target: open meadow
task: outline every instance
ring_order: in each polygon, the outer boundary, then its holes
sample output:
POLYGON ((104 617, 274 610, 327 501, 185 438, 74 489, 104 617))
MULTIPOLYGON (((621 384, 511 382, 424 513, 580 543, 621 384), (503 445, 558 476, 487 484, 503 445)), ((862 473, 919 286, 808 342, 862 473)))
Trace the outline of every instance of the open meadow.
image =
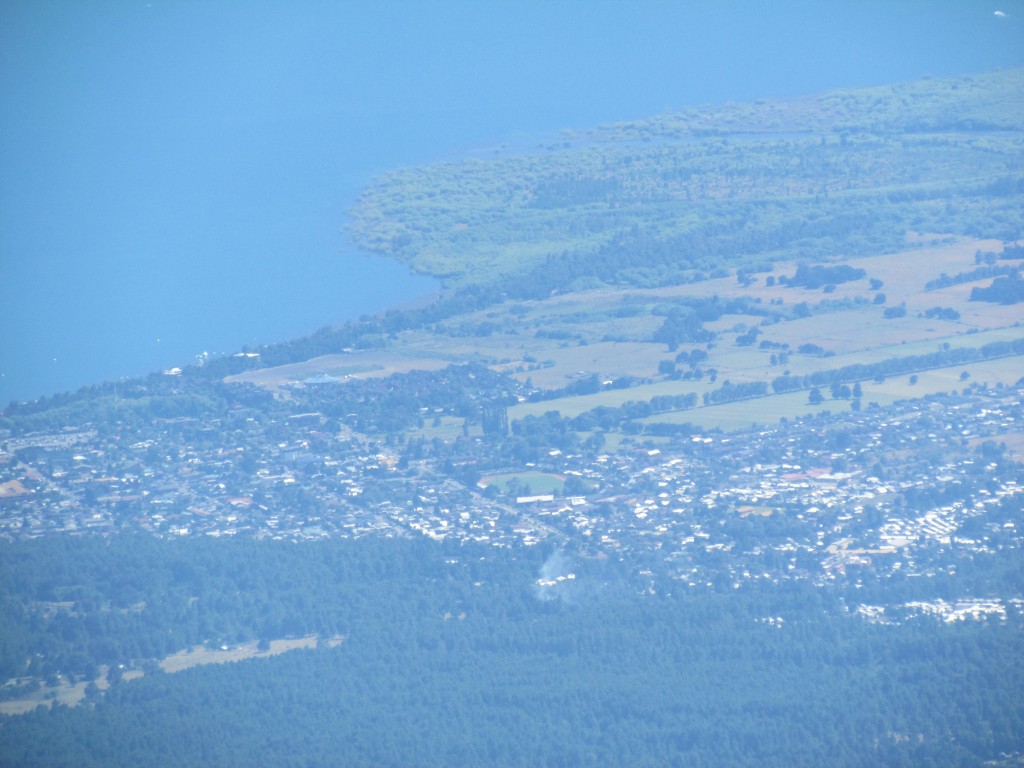
MULTIPOLYGON (((645 424, 690 424, 701 429, 741 430, 756 426, 766 426, 784 419, 792 419, 813 414, 849 411, 854 401, 850 399, 831 399, 826 388, 823 401, 815 405, 810 403, 808 391, 802 390, 654 415, 640 420, 645 424)), ((898 401, 954 392, 976 382, 991 386, 1008 385, 1023 376, 1020 358, 1013 357, 924 371, 918 374, 894 376, 881 382, 866 381, 861 384, 863 392, 861 407, 886 406, 898 401)))
POLYGON ((503 492, 507 492, 511 486, 520 490, 519 495, 561 493, 565 484, 565 476, 539 472, 520 472, 483 476, 479 482, 480 487, 494 486, 503 492))
MULTIPOLYGON (((788 284, 799 266, 793 262, 776 263, 772 272, 720 277, 700 282, 655 288, 605 288, 556 294, 545 300, 506 301, 486 309, 450 317, 428 328, 396 333, 384 347, 316 357, 304 362, 256 370, 229 377, 228 381, 250 382, 284 394, 290 386, 326 380, 345 381, 419 370, 428 371, 463 362, 478 362, 517 380, 529 392, 565 391, 564 395, 523 402, 508 408, 510 422, 556 410, 562 417, 574 417, 598 407, 615 407, 665 396, 697 395, 698 408, 649 416, 643 423, 691 423, 701 428, 735 429, 815 412, 851 408, 850 400, 828 398, 813 406, 805 390, 774 395, 769 385, 780 376, 801 377, 854 365, 879 365, 891 360, 1024 339, 1024 315, 1019 306, 970 301, 972 288, 991 284, 992 274, 977 271, 987 264, 1005 265, 995 259, 1004 246, 998 241, 910 233, 905 251, 837 261, 859 271, 857 278, 815 288, 788 284), (655 338, 669 315, 710 300, 735 308, 701 324, 708 340, 673 345, 655 338), (754 383, 769 386, 769 396, 706 406, 703 399, 725 384, 754 383), (597 377, 600 391, 581 395, 572 390, 576 383, 597 377), (698 366, 685 364, 695 349, 703 356, 698 366), (750 333, 755 343, 743 342, 750 333)), ((913 384, 909 374, 862 381, 861 407, 956 390, 974 383, 1014 385, 1024 374, 1020 356, 915 372, 913 384)), ((429 416, 406 437, 450 440, 480 434, 479 425, 460 418, 429 416)))
MULTIPOLYGON (((228 647, 210 648, 201 645, 174 653, 156 662, 159 669, 166 673, 177 673, 197 666, 230 663, 259 658, 266 658, 301 649, 315 649, 322 644, 327 647, 336 647, 344 641, 344 636, 336 635, 322 639, 316 635, 272 640, 263 648, 256 641, 228 647)), ((50 707, 54 702, 71 707, 80 705, 87 697, 89 683, 85 681, 72 682, 60 679, 55 685, 44 685, 35 690, 0 702, 0 714, 12 715, 23 714, 39 707, 50 707)), ((109 689, 108 667, 102 666, 95 682, 96 689, 101 692, 109 689)), ((121 680, 126 683, 144 676, 144 670, 137 668, 132 668, 121 672, 121 680)))

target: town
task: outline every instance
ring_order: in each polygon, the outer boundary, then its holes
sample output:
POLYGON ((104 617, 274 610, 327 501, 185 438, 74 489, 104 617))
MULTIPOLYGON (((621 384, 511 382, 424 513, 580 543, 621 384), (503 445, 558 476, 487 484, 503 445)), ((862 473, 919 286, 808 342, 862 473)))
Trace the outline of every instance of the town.
MULTIPOLYGON (((987 560, 1021 549, 1024 469, 1013 446, 1024 428, 1020 388, 973 385, 955 393, 785 421, 769 428, 678 435, 667 441, 628 436, 611 451, 592 440, 569 449, 538 443, 535 460, 488 470, 474 457, 501 456, 492 439, 465 425, 456 439, 424 445, 388 433, 369 434, 320 412, 295 411, 306 401, 277 399, 266 409, 243 404, 249 385, 216 385, 238 401, 222 413, 91 424, 50 433, 3 434, 0 458, 0 531, 9 541, 55 535, 110 535, 133 529, 164 537, 252 537, 299 541, 330 537, 421 537, 510 548, 541 545, 569 549, 580 558, 614 558, 627 564, 652 593, 687 588, 732 588, 748 582, 802 580, 818 585, 949 576, 968 569, 985 570, 987 560)), ((455 419, 442 408, 424 410, 422 417, 455 419)), ((553 590, 576 588, 564 578, 546 585, 553 590)))

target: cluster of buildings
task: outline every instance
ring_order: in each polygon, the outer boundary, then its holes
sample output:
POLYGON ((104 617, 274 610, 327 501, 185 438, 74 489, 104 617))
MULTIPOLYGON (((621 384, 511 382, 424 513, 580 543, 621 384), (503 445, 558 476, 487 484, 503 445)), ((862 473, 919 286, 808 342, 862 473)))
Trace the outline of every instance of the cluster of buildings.
POLYGON ((1024 465, 1013 460, 999 440, 1024 433, 1024 411, 1019 390, 1003 388, 816 418, 743 433, 697 435, 655 443, 637 435, 613 453, 549 451, 523 472, 546 473, 572 482, 573 493, 507 497, 463 484, 439 458, 404 455, 402 440, 365 435, 319 413, 269 413, 239 405, 213 418, 179 417, 34 434, 0 434, 0 538, 21 539, 56 534, 109 534, 143 529, 162 536, 240 536, 303 540, 327 537, 411 536, 512 547, 549 543, 598 558, 616 557, 650 578, 652 590, 687 586, 736 587, 749 581, 803 579, 816 583, 955 572, 958 558, 994 556, 1021 548, 1024 465))
POLYGON ((1005 621, 1010 614, 1016 617, 1024 616, 1024 600, 1013 598, 1005 600, 998 598, 968 598, 952 601, 938 599, 930 601, 913 601, 891 606, 863 604, 857 606, 855 612, 866 620, 873 623, 896 623, 910 616, 920 615, 933 616, 947 623, 993 619, 1005 621))

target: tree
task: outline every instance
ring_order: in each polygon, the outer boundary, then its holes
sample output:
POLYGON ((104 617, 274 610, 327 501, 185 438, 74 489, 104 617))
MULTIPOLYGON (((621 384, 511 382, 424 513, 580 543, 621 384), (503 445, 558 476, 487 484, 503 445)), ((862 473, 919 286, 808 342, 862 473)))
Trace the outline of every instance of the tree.
POLYGON ((852 393, 850 387, 847 385, 839 383, 833 383, 830 390, 832 399, 850 399, 852 393))
POLYGON ((816 405, 820 404, 825 400, 819 387, 816 387, 810 390, 808 402, 812 405, 816 405))

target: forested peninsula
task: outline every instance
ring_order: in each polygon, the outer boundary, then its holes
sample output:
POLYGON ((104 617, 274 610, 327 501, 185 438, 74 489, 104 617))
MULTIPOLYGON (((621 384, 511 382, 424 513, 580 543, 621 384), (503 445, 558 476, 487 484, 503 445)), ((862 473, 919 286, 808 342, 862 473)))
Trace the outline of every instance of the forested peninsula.
POLYGON ((692 109, 565 135, 535 147, 498 147, 492 155, 398 170, 375 181, 353 210, 350 230, 359 246, 407 262, 416 270, 446 278, 450 285, 486 283, 508 277, 506 290, 533 291, 588 288, 606 284, 650 287, 704 278, 730 269, 763 267, 784 259, 825 259, 891 252, 902 248, 907 230, 1015 239, 1018 235, 1022 189, 1020 133, 1024 114, 1024 72, 1011 70, 991 74, 830 93, 813 97, 692 109))

